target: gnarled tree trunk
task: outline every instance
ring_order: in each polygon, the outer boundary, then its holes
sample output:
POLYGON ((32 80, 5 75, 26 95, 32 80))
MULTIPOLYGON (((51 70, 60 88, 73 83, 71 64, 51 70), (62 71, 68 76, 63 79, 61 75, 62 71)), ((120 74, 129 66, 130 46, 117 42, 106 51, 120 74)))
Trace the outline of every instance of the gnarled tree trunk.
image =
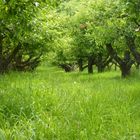
POLYGON ((111 44, 107 44, 106 46, 109 53, 112 57, 118 64, 120 68, 122 75, 123 78, 128 77, 126 76, 130 75, 130 71, 132 66, 133 63, 134 65, 134 61, 132 60, 130 55, 130 51, 126 50, 124 54, 124 58, 120 58, 117 53, 113 48, 111 44))

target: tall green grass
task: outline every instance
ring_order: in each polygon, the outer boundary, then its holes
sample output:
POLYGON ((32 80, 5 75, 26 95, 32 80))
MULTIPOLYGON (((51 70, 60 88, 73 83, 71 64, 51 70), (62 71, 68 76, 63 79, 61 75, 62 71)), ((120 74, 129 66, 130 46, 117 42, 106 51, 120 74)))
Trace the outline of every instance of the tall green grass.
POLYGON ((0 140, 140 140, 140 76, 139 72, 126 79, 120 79, 120 72, 106 72, 102 74, 97 74, 89 75, 84 72, 82 73, 75 72, 69 73, 65 73, 59 69, 52 67, 40 67, 38 70, 32 73, 24 73, 12 72, 8 74, 0 76, 0 140))

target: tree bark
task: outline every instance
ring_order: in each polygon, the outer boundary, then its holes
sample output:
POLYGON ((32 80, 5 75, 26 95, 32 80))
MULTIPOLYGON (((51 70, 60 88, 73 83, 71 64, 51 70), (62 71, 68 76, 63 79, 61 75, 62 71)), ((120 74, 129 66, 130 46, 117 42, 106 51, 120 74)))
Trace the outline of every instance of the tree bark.
POLYGON ((130 66, 125 63, 120 66, 121 74, 122 78, 125 78, 130 75, 130 72, 131 66, 130 66))
POLYGON ((82 72, 83 70, 83 60, 80 58, 78 61, 79 72, 82 72))
POLYGON ((104 72, 105 69, 109 64, 112 60, 112 58, 108 56, 104 57, 106 56, 102 57, 100 54, 97 59, 96 65, 98 70, 98 73, 104 72))
POLYGON ((137 63, 140 64, 140 54, 136 49, 135 41, 135 37, 129 36, 125 36, 127 45, 130 50, 132 53, 132 54, 134 57, 137 63))
POLYGON ((88 59, 88 73, 91 74, 93 73, 93 56, 89 56, 88 59))
POLYGON ((98 73, 100 73, 104 71, 104 67, 102 54, 100 53, 98 53, 97 60, 96 59, 96 64, 98 71, 98 73))
POLYGON ((107 44, 107 49, 109 53, 114 59, 118 64, 120 68, 122 74, 122 78, 124 78, 128 76, 129 74, 130 76, 130 72, 132 65, 133 63, 134 65, 134 62, 131 58, 130 51, 126 50, 124 53, 124 58, 120 58, 117 53, 113 48, 111 44, 107 44))

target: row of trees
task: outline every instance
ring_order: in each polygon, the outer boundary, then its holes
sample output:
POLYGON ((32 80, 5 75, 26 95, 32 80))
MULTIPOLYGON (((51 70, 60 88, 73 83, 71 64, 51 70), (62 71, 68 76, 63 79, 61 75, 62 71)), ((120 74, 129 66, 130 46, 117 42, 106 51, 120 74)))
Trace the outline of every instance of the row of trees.
POLYGON ((123 78, 130 74, 130 71, 133 64, 139 66, 140 62, 140 14, 140 1, 138 0, 98 0, 53 0, 55 1, 47 0, 14 0, 2 0, 0 3, 1 14, 0 12, 0 73, 3 73, 9 70, 34 70, 38 65, 47 52, 47 57, 52 62, 60 66, 66 70, 64 71, 72 71, 77 65, 82 72, 87 67, 89 73, 93 73, 93 65, 97 65, 98 72, 102 72, 111 65, 114 64, 120 68, 123 78))
POLYGON ((110 66, 110 65, 114 64, 120 68, 123 78, 130 74, 130 71, 133 64, 139 66, 140 62, 140 53, 139 49, 140 45, 140 0, 134 0, 133 1, 127 0, 93 0, 95 1, 89 0, 81 0, 79 1, 73 0, 61 5, 58 10, 54 13, 55 21, 54 25, 55 27, 55 32, 57 35, 57 37, 53 39, 52 45, 55 46, 54 53, 55 57, 53 59, 54 62, 60 66, 66 70, 64 71, 69 71, 73 70, 75 65, 78 65, 80 71, 84 71, 84 68, 88 68, 88 73, 93 73, 93 65, 96 65, 98 69, 98 72, 104 72, 105 68, 110 66))

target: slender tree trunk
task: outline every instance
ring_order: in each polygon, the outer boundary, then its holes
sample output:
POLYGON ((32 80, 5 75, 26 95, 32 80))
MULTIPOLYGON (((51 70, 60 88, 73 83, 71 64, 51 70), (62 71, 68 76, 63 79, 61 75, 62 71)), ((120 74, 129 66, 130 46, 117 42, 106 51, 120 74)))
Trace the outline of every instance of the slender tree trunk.
POLYGON ((99 73, 102 72, 102 64, 103 62, 102 57, 102 53, 98 53, 97 60, 97 68, 99 73))
POLYGON ((83 70, 83 60, 80 58, 78 61, 79 72, 82 72, 83 70))
POLYGON ((88 59, 88 73, 91 74, 93 73, 93 60, 92 56, 89 56, 88 59))

